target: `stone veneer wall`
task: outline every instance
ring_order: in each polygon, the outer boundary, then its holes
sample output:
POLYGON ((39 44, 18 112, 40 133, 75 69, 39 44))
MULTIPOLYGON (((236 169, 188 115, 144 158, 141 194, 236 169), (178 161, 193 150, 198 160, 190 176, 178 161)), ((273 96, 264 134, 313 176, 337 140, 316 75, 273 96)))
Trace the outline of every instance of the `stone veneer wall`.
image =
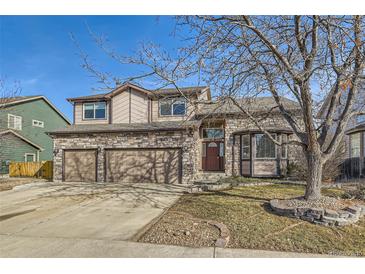
POLYGON ((178 131, 170 132, 164 131, 158 132, 136 133, 110 133, 76 134, 53 136, 55 152, 57 152, 54 156, 54 181, 58 182, 62 181, 62 167, 63 149, 75 149, 98 148, 97 173, 98 182, 104 182, 104 148, 111 148, 182 148, 182 184, 188 184, 192 180, 197 168, 198 144, 196 131, 188 130, 186 131, 178 131))
MULTIPOLYGON (((225 145, 226 149, 225 160, 225 173, 229 176, 240 176, 240 141, 238 136, 235 136, 236 140, 235 141, 232 133, 236 131, 258 129, 257 127, 250 119, 242 117, 234 117, 230 118, 226 118, 225 137, 225 145)), ((261 122, 264 128, 272 128, 279 127, 277 128, 289 127, 289 126, 285 119, 279 114, 273 114, 266 119, 261 122)), ((295 154, 298 147, 294 146, 290 146, 288 149, 288 159, 291 160, 291 156, 295 154)))

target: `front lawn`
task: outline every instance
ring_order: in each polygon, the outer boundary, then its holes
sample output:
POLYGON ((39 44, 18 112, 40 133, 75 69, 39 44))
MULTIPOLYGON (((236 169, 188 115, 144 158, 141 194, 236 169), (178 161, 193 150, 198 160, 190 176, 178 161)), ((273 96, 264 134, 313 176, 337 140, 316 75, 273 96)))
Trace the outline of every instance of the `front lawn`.
MULTIPOLYGON (((304 192, 304 187, 295 185, 277 185, 242 187, 238 187, 231 190, 196 194, 187 194, 181 197, 177 203, 153 226, 142 237, 139 241, 169 244, 178 244, 190 246, 197 246, 196 242, 201 242, 200 246, 214 245, 213 241, 191 241, 192 238, 206 237, 207 234, 214 235, 214 233, 207 233, 206 228, 203 234, 199 234, 199 230, 194 228, 194 221, 197 228, 200 220, 214 220, 225 224, 230 231, 231 236, 228 247, 235 248, 244 248, 268 250, 319 253, 336 255, 365 256, 365 218, 361 219, 357 224, 344 227, 326 227, 312 224, 301 220, 278 216, 271 213, 268 203, 272 198, 288 198, 302 196, 304 192), (165 229, 168 224, 169 228, 165 229)), ((324 189, 322 194, 334 197, 343 195, 343 191, 339 189, 324 189)))

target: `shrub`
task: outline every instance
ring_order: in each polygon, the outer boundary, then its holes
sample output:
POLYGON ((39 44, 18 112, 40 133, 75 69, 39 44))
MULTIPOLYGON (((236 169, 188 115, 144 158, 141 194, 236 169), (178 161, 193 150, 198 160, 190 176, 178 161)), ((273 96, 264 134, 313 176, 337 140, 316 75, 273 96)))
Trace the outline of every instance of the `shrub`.
MULTIPOLYGON (((345 156, 345 144, 343 141, 334 154, 323 166, 322 179, 325 182, 333 182, 341 173, 341 164, 343 163, 345 156)), ((287 173, 289 177, 293 177, 300 180, 307 180, 307 172, 308 170, 304 153, 296 153, 295 157, 289 164, 287 168, 287 173)))
POLYGON ((345 192, 342 196, 342 198, 347 199, 355 199, 364 200, 365 202, 365 186, 363 183, 362 185, 358 184, 355 190, 349 190, 345 192))

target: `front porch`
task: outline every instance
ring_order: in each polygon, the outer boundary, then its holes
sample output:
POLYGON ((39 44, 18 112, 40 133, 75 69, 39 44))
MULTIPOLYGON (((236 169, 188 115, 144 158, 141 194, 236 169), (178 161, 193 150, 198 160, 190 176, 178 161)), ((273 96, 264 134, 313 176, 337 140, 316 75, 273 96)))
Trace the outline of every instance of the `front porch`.
POLYGON ((289 157, 287 141, 292 133, 288 128, 270 128, 270 132, 274 138, 284 144, 280 146, 276 144, 266 135, 257 129, 246 129, 245 120, 239 119, 205 119, 202 123, 199 129, 200 150, 198 171, 196 177, 199 180, 209 180, 218 179, 225 176, 266 177, 282 177, 286 175, 289 157))

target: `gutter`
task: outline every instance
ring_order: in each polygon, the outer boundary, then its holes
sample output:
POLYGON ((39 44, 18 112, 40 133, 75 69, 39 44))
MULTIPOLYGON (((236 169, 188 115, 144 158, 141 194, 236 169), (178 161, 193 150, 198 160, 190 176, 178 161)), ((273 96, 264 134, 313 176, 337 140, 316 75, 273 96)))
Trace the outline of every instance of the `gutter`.
POLYGON ((89 130, 85 131, 81 130, 69 131, 60 131, 46 132, 47 135, 62 135, 81 134, 102 133, 113 133, 126 132, 124 133, 133 132, 141 133, 145 132, 168 131, 183 131, 195 127, 193 126, 189 126, 189 127, 169 128, 157 129, 159 128, 153 129, 118 129, 112 130, 114 129, 104 130, 89 130))

